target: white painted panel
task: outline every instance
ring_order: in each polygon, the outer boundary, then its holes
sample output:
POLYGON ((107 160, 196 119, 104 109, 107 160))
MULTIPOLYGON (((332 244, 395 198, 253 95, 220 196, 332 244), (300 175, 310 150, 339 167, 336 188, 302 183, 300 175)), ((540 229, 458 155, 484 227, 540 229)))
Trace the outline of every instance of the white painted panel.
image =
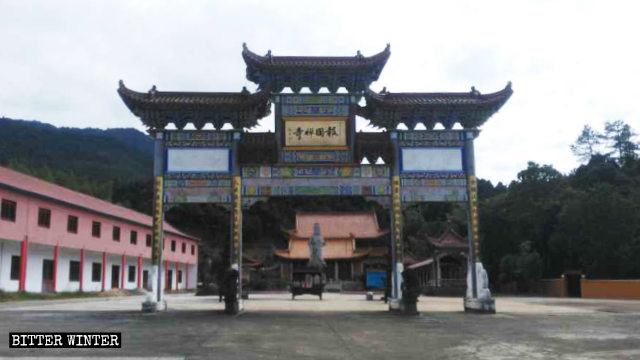
POLYGON ((454 172, 463 171, 462 152, 462 148, 402 148, 402 171, 450 171, 454 172))
POLYGON ((7 292, 11 292, 18 291, 19 287, 19 280, 11 280, 10 276, 11 260, 11 256, 20 256, 20 242, 7 240, 0 240, 0 290, 7 292))
POLYGON ((229 149, 223 148, 218 148, 196 149, 172 148, 167 151, 167 172, 229 172, 229 159, 230 153, 229 149))

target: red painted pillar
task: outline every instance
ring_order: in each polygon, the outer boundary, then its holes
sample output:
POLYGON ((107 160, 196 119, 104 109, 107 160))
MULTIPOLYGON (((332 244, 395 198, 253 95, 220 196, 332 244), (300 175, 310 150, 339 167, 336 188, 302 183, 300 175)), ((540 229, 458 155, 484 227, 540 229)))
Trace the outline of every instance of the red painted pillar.
POLYGON ((79 291, 82 292, 83 290, 84 271, 85 255, 85 250, 83 247, 80 251, 80 263, 79 282, 79 291))
POLYGON ((28 247, 27 238, 25 238, 22 243, 21 246, 21 256, 20 269, 19 286, 19 290, 21 291, 25 291, 26 272, 27 268, 28 247))
POLYGON ((185 263, 185 267, 186 283, 186 289, 189 289, 189 264, 187 263, 185 263))
POLYGON ((164 271, 165 285, 165 289, 168 288, 170 283, 168 282, 170 281, 168 278, 168 262, 166 259, 164 262, 164 271))
POLYGON ((122 256, 121 264, 122 263, 121 277, 120 288, 123 289, 125 288, 125 277, 126 261, 126 257, 124 253, 122 256))
POLYGON ((137 263, 137 289, 140 290, 141 288, 141 283, 142 265, 142 257, 140 256, 138 256, 137 263))
POLYGON ((52 288, 53 292, 57 292, 57 274, 59 255, 59 246, 55 244, 54 249, 53 270, 53 275, 52 288))
POLYGON ((179 280, 178 276, 179 266, 177 262, 174 262, 174 270, 175 276, 174 274, 175 280, 175 285, 176 283, 175 289, 178 290, 179 288, 179 280))
POLYGON ((102 278, 101 276, 102 282, 102 292, 106 291, 105 290, 106 272, 106 268, 107 256, 106 252, 103 252, 102 259, 102 278))

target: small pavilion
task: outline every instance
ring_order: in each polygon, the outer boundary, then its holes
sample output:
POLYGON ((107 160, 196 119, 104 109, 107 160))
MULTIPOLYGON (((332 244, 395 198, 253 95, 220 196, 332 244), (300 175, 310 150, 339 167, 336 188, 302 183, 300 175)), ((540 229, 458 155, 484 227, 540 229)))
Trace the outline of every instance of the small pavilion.
POLYGON ((323 256, 327 265, 325 273, 328 281, 361 281, 368 272, 379 272, 388 270, 388 249, 389 245, 388 236, 388 231, 379 229, 377 218, 375 212, 365 212, 361 213, 297 213, 295 229, 288 231, 289 237, 289 244, 287 249, 274 249, 274 255, 279 258, 282 265, 282 280, 290 280, 294 270, 305 268, 310 257, 308 241, 313 234, 313 224, 318 223, 325 241, 323 256))
POLYGON ((468 257, 468 243, 465 238, 461 236, 449 227, 440 237, 435 238, 427 236, 426 239, 434 248, 433 256, 408 266, 408 268, 416 271, 422 291, 428 294, 444 294, 453 295, 459 293, 464 293, 466 285, 466 277, 468 257))

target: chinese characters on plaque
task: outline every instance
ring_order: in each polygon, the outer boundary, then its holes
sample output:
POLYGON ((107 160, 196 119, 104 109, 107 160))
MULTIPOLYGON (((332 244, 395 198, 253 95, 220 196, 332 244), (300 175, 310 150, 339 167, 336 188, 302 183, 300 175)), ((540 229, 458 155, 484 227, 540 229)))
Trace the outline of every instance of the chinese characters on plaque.
POLYGON ((301 118, 293 118, 284 120, 285 128, 285 146, 346 146, 346 118, 337 120, 328 120, 301 118))

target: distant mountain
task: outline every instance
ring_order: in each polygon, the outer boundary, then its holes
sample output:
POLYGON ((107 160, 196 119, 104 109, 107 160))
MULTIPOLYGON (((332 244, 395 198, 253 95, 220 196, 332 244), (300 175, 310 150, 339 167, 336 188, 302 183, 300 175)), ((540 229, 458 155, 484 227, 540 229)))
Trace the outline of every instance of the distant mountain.
POLYGON ((119 183, 128 183, 149 178, 152 174, 153 152, 153 141, 149 136, 135 129, 112 129, 104 130, 89 128, 84 129, 74 128, 58 128, 52 125, 35 121, 14 120, 2 117, 0 121, 0 165, 5 166, 18 164, 29 169, 38 169, 47 168, 54 172, 62 172, 93 181, 99 182, 112 181, 119 183))

